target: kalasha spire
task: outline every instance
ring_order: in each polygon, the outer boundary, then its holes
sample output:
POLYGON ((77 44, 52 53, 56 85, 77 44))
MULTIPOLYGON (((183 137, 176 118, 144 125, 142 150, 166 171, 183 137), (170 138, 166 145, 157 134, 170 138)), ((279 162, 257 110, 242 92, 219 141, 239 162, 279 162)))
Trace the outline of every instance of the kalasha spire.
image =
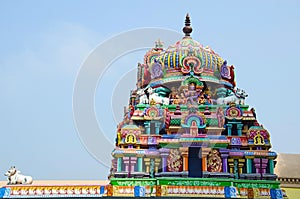
POLYGON ((190 26, 191 24, 190 17, 188 13, 187 13, 185 21, 185 27, 183 29, 184 34, 185 32, 185 37, 190 37, 190 33, 192 32, 192 27, 190 26))

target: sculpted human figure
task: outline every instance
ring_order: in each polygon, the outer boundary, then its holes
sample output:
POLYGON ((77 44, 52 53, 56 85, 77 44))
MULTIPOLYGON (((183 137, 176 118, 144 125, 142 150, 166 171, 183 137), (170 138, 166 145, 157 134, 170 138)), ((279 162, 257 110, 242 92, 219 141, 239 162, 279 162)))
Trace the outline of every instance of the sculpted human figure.
POLYGON ((187 103, 190 104, 196 104, 197 102, 198 97, 200 94, 200 93, 196 91, 196 87, 195 82, 194 84, 193 82, 189 84, 188 88, 184 88, 183 91, 183 93, 186 99, 187 99, 187 103))
POLYGON ((205 104, 206 102, 206 100, 203 94, 199 96, 198 99, 198 103, 201 104, 205 104))
POLYGON ((175 99, 175 102, 178 95, 178 93, 175 87, 172 87, 171 90, 171 92, 169 96, 170 102, 171 104, 175 104, 174 101, 175 99))

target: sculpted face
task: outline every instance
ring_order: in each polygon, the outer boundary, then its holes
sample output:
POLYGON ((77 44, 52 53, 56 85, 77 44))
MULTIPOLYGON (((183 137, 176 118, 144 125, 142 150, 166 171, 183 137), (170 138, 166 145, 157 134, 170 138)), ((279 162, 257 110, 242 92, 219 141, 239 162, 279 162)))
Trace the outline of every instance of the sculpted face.
POLYGON ((191 83, 190 86, 190 90, 195 90, 195 83, 191 83))
POLYGON ((15 167, 11 167, 4 175, 9 177, 15 174, 16 172, 16 168, 15 167))

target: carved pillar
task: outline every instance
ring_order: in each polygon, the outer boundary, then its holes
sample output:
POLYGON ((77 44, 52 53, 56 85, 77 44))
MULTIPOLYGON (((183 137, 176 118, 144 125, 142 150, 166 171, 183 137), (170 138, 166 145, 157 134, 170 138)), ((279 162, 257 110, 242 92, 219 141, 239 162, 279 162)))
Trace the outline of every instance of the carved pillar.
POLYGON ((167 157, 168 159, 170 149, 166 148, 163 148, 159 149, 160 154, 162 158, 162 172, 167 172, 167 157))
POLYGON ((238 159, 228 159, 230 173, 233 173, 235 177, 235 179, 238 179, 239 169, 239 164, 238 159))
POLYGON ((238 179, 238 160, 236 159, 234 159, 234 169, 233 167, 235 179, 238 179))
POLYGON ((138 165, 138 172, 142 172, 143 170, 143 158, 139 156, 138 157, 137 161, 138 165))
POLYGON ((232 132, 232 124, 226 124, 226 125, 228 129, 228 136, 231 136, 232 132))
POLYGON ((238 172, 239 174, 243 173, 243 168, 245 161, 245 159, 238 159, 238 172))
POLYGON ((135 157, 130 157, 130 172, 134 172, 135 170, 135 166, 137 162, 137 158, 135 157))
POLYGON ((205 157, 206 158, 202 158, 202 171, 207 171, 207 158, 205 157))
POLYGON ((117 172, 121 172, 122 168, 122 159, 123 158, 119 157, 117 159, 117 172))
POLYGON ((155 131, 156 135, 159 135, 160 127, 160 122, 155 122, 155 131))
POLYGON ((252 159, 248 158, 246 159, 247 163, 247 172, 248 174, 252 173, 252 159))
POLYGON ((229 171, 230 173, 234 173, 234 159, 228 159, 229 171))
POLYGON ((262 161, 262 173, 265 174, 266 173, 266 169, 268 164, 268 159, 261 159, 262 161))
POLYGON ((242 132, 243 124, 237 124, 237 126, 238 136, 242 136, 242 132))
POLYGON ((160 158, 155 158, 155 173, 158 173, 159 167, 161 160, 160 158))
POLYGON ((208 155, 211 150, 211 148, 202 148, 202 169, 203 171, 207 171, 207 157, 208 155))
POLYGON ((148 121, 144 122, 145 129, 145 133, 148 135, 150 135, 150 123, 151 122, 148 121))
POLYGON ((254 164, 256 169, 256 173, 260 173, 262 174, 266 173, 266 169, 268 161, 268 159, 260 158, 254 158, 254 164))
POLYGON ((273 159, 269 159, 269 166, 270 174, 274 174, 274 160, 273 159))
POLYGON ((260 167, 260 158, 254 158, 254 164, 256 171, 256 173, 262 173, 260 167))
POLYGON ((129 172, 129 157, 123 157, 123 162, 125 165, 125 171, 128 172, 129 172))
POLYGON ((228 171, 228 161, 227 161, 229 154, 229 150, 227 149, 220 149, 219 151, 221 155, 222 159, 222 171, 225 173, 229 172, 228 171))
POLYGON ((145 165, 146 169, 145 169, 148 174, 150 171, 150 158, 144 158, 145 165))
POLYGON ((180 147, 180 151, 183 158, 183 171, 188 171, 188 148, 186 147, 180 147))

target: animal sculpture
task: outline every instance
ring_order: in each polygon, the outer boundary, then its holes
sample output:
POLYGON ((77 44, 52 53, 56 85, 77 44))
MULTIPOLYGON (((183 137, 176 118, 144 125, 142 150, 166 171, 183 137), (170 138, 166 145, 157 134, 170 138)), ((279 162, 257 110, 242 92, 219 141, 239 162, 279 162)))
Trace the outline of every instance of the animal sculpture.
POLYGON ((141 89, 137 91, 137 93, 139 97, 139 103, 142 104, 148 104, 149 101, 147 95, 145 94, 145 90, 143 89, 141 89))
POLYGON ((148 87, 149 99, 150 103, 151 101, 155 101, 158 105, 159 104, 169 105, 170 99, 166 97, 159 96, 159 94, 154 92, 155 91, 154 89, 150 87, 149 89, 148 87))
POLYGON ((21 173, 20 171, 15 168, 15 166, 13 166, 3 175, 7 176, 8 180, 8 184, 10 185, 19 184, 32 184, 33 180, 31 176, 26 176, 22 174, 21 173))
POLYGON ((217 100, 217 104, 228 104, 233 103, 243 105, 245 101, 245 99, 248 95, 244 90, 237 88, 236 92, 231 92, 229 96, 222 98, 218 98, 217 100))
POLYGON ((244 91, 246 90, 244 90, 237 88, 236 92, 236 96, 240 99, 240 104, 244 104, 246 97, 248 97, 248 94, 244 91))

